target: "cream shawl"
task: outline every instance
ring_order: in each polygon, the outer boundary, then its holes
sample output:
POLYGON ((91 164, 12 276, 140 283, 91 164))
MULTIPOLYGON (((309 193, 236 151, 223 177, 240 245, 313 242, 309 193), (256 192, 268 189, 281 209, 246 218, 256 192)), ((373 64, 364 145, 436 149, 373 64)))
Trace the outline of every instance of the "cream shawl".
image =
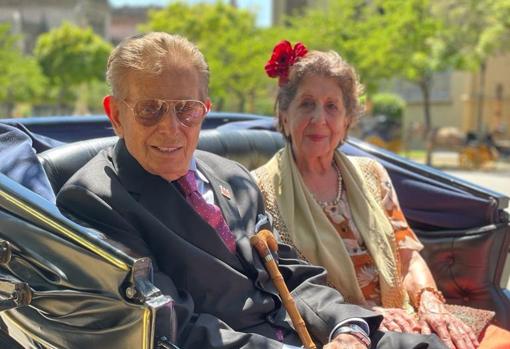
MULTIPOLYGON (((311 263, 323 266, 328 270, 328 279, 343 295, 348 302, 364 305, 366 301, 358 284, 352 261, 339 234, 307 188, 294 161, 291 147, 288 143, 285 148, 280 151, 265 165, 253 172, 265 197, 268 208, 276 215, 273 219, 282 221, 275 225, 283 236, 287 233, 289 242, 311 263)), ((403 288, 394 231, 386 215, 374 196, 367 188, 360 169, 352 159, 337 151, 334 158, 341 172, 353 221, 361 235, 378 270, 379 274, 382 302, 384 307, 409 308, 407 295, 403 288)))

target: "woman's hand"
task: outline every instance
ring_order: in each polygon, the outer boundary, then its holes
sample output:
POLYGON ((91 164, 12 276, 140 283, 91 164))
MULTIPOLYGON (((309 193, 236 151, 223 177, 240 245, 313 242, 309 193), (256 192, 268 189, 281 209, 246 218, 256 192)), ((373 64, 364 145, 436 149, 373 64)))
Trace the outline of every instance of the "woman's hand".
POLYGON ((323 346, 323 349, 367 349, 367 346, 359 339, 353 335, 345 333, 343 333, 336 336, 333 341, 323 346))
POLYGON ((447 311, 442 302, 438 299, 434 293, 425 290, 422 295, 418 312, 420 320, 421 330, 423 334, 436 333, 445 343, 450 349, 473 349, 478 348, 479 343, 472 329, 452 314, 447 311))
POLYGON ((411 299, 412 303, 417 309, 422 334, 436 333, 445 343, 450 349, 470 349, 477 348, 479 344, 471 328, 446 310, 444 303, 444 299, 439 291, 428 266, 418 252, 414 250, 404 249, 400 249, 400 258, 405 287, 411 299))
POLYGON ((479 344, 473 332, 470 327, 466 325, 460 320, 450 313, 443 313, 439 314, 429 313, 423 313, 420 318, 422 330, 422 334, 429 334, 432 332, 437 334, 450 349, 473 349, 478 348, 479 344))
POLYGON ((415 318, 407 313, 405 310, 397 308, 390 308, 374 307, 371 309, 383 315, 383 320, 379 328, 382 331, 388 331, 408 333, 421 333, 421 329, 419 324, 415 318))

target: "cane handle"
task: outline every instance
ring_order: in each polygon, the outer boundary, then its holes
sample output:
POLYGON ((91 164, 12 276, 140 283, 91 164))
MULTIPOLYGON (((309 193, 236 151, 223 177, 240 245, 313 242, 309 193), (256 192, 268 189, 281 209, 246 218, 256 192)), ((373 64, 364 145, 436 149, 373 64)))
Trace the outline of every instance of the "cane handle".
POLYGON ((275 261, 272 256, 271 251, 276 252, 277 250, 277 242, 272 233, 268 230, 264 229, 250 238, 250 242, 264 260, 265 265, 268 272, 282 300, 282 302, 290 317, 298 335, 306 348, 309 349, 317 349, 311 338, 306 328, 305 322, 300 315, 294 300, 289 291, 275 261))

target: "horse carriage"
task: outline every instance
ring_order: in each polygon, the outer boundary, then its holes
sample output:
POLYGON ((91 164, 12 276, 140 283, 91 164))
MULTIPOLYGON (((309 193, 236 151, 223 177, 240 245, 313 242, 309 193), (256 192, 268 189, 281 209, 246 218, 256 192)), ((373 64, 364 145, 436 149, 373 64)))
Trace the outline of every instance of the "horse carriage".
MULTIPOLYGON (((6 176, 0 174, 0 316, 2 321, 0 348, 141 348, 175 348, 175 322, 171 298, 161 293, 153 284, 150 259, 136 255, 119 243, 108 238, 108 231, 97 231, 74 219, 51 203, 6 176), (156 321, 165 321, 166 334, 156 333, 156 321)), ((501 286, 504 265, 509 251, 510 237, 509 217, 505 210, 508 206, 508 197, 448 175, 438 170, 411 162, 390 152, 352 138, 342 146, 345 153, 376 157, 387 169, 399 194, 401 205, 411 225, 425 246, 423 254, 448 302, 496 311, 496 323, 510 330, 510 292, 501 286)), ((270 119, 251 116, 252 121, 232 123, 228 113, 216 116, 229 122, 201 132, 199 147, 239 162, 251 170, 263 164, 285 144, 282 136, 276 131, 270 119)), ((62 128, 67 136, 80 135, 81 140, 68 139, 58 142, 31 133, 35 145, 39 145, 38 158, 49 178, 53 191, 57 192, 67 179, 98 152, 116 141, 109 127, 104 126, 88 140, 78 120, 70 127, 62 119, 47 120, 46 127, 55 132, 62 128)), ((30 134, 32 126, 27 124, 22 127, 30 134)))

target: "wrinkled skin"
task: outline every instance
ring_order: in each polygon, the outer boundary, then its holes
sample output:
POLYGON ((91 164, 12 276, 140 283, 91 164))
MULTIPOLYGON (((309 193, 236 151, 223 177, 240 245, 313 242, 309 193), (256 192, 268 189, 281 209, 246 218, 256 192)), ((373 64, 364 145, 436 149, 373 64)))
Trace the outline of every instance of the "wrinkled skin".
POLYGON ((366 345, 354 336, 349 334, 339 334, 334 340, 327 344, 323 346, 323 349, 367 349, 366 345))
POLYGON ((432 293, 427 291, 422 294, 417 318, 409 314, 402 309, 374 307, 373 310, 380 313, 384 316, 383 322, 381 323, 380 330, 385 331, 428 334, 434 333, 438 335, 447 346, 452 349, 474 349, 478 347, 479 343, 471 328, 446 310, 442 302, 432 293))

